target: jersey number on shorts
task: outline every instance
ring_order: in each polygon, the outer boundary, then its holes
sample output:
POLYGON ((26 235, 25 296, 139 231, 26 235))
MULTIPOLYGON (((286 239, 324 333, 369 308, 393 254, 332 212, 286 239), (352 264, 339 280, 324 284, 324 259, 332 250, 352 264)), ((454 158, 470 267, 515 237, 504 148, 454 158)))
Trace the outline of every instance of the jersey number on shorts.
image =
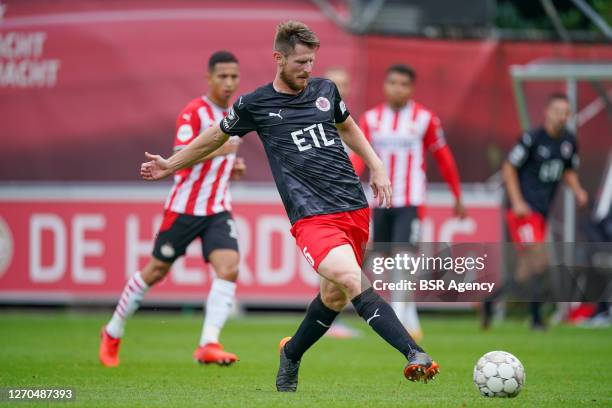
POLYGON ((234 220, 233 219, 229 219, 228 218, 227 223, 230 229, 229 235, 231 238, 238 239, 238 236, 236 224, 234 220))
POLYGON ((314 260, 309 252, 308 253, 307 247, 304 247, 302 251, 304 256, 311 265, 312 266, 314 266, 314 260))
POLYGON ((533 226, 530 224, 523 224, 525 225, 521 225, 518 229, 518 232, 520 239, 522 243, 533 243, 535 240, 535 236, 533 226))

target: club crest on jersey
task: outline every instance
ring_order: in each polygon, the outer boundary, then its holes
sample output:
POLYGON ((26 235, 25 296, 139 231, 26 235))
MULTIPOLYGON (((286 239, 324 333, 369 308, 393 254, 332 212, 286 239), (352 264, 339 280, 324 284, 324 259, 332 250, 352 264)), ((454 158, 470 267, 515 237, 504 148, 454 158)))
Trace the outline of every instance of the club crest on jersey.
POLYGON ((551 153, 548 147, 541 145, 539 145, 537 151, 538 153, 541 157, 545 159, 549 158, 551 153))
POLYGON ((324 97, 318 97, 315 103, 316 107, 320 110, 324 112, 326 112, 330 110, 331 105, 328 99, 324 97))
POLYGON ((573 150, 572 146, 570 142, 565 141, 561 144, 560 148, 561 152, 563 158, 567 159, 572 156, 573 150))

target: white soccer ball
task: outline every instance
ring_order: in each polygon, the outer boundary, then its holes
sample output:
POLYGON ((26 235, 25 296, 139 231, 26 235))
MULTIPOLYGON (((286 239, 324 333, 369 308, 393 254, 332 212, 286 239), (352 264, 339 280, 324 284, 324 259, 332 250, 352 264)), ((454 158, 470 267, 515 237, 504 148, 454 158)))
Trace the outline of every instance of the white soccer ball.
POLYGON ((518 395, 525 381, 525 371, 521 362, 513 355, 507 352, 501 351, 491 351, 482 356, 478 361, 474 368, 473 376, 474 382, 477 388, 482 395, 488 397, 514 397, 518 395))

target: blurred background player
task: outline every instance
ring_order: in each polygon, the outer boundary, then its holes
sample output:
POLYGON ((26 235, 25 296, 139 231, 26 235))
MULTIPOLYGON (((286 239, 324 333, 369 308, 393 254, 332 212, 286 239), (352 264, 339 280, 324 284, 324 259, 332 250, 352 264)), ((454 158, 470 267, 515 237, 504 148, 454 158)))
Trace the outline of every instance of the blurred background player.
MULTIPOLYGON (((419 240, 421 219, 426 196, 426 151, 432 153, 442 175, 448 184, 455 198, 454 214, 462 218, 467 214, 461 200, 460 180, 453 155, 445 140, 439 118, 431 111, 412 99, 416 75, 414 69, 404 64, 395 64, 388 68, 383 86, 384 96, 386 101, 365 112, 360 119, 360 127, 385 165, 393 186, 393 200, 391 208, 375 208, 373 212, 373 242, 378 243, 391 243, 404 244, 400 250, 414 252, 419 240)), ((397 298, 392 304, 399 318, 413 337, 418 340, 423 336, 415 303, 397 298)), ((351 156, 357 174, 364 172, 364 163, 355 155, 351 156)))
MULTIPOLYGON (((549 98, 545 110, 544 125, 526 132, 512 149, 503 165, 502 171, 510 206, 506 213, 507 225, 512 241, 519 244, 517 266, 515 277, 517 282, 523 283, 529 280, 537 286, 538 275, 546 271, 548 267, 548 255, 544 244, 547 230, 547 217, 558 185, 561 180, 574 192, 578 206, 587 205, 588 195, 579 182, 577 171, 579 163, 578 151, 576 138, 566 127, 571 115, 570 107, 567 97, 562 94, 552 94, 549 98)), ((545 328, 540 312, 540 302, 534 301, 530 307, 532 328, 537 329, 545 328)), ((489 327, 492 311, 491 302, 486 302, 484 310, 484 328, 489 327)))
MULTIPOLYGON (((239 262, 236 226, 232 218, 229 190, 230 178, 239 178, 245 171, 244 161, 236 157, 238 138, 232 138, 224 145, 193 166, 176 172, 174 176, 174 184, 166 201, 163 221, 157 234, 151 259, 141 271, 137 271, 127 282, 111 320, 102 330, 99 357, 104 366, 117 366, 119 362, 119 348, 126 321, 138 308, 148 289, 164 278, 177 258, 185 254, 187 246, 197 238, 201 239, 203 257, 214 269, 216 273, 206 302, 205 317, 199 345, 194 353, 194 359, 200 363, 233 364, 237 359, 236 355, 224 351, 219 341, 219 335, 233 307, 239 262)), ((174 147, 175 152, 185 147, 204 130, 223 119, 229 107, 230 100, 238 87, 240 80, 238 61, 234 55, 226 51, 219 51, 210 56, 207 73, 208 91, 206 95, 192 100, 181 112, 177 120, 174 147)))
POLYGON ((221 123, 208 129, 186 148, 166 160, 159 155, 145 154, 150 161, 141 165, 141 176, 148 181, 162 179, 178 169, 187 167, 223 144, 231 134, 242 136, 253 131, 258 133, 263 144, 282 200, 292 225, 291 231, 301 252, 321 277, 320 292, 310 304, 303 320, 293 336, 282 339, 279 346, 279 366, 275 385, 278 392, 296 392, 300 363, 305 352, 323 336, 337 316, 350 301, 359 315, 378 335, 402 354, 407 360, 403 373, 407 380, 427 382, 438 374, 438 366, 410 336, 404 328, 390 305, 363 280, 361 266, 369 233, 369 207, 361 184, 341 143, 340 138, 365 162, 370 171, 372 189, 380 204, 391 205, 391 184, 384 166, 352 118, 334 83, 326 79, 310 77, 320 42, 314 33, 302 22, 288 21, 277 26, 273 56, 277 66, 274 80, 251 93, 241 96, 221 123))

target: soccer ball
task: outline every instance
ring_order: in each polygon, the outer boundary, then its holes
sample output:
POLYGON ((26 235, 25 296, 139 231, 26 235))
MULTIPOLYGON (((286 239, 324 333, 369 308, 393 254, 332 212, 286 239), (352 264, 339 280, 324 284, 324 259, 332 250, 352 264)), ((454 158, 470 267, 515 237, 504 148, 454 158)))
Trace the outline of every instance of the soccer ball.
POLYGON ((473 376, 474 382, 477 388, 482 395, 488 397, 514 397, 518 395, 525 381, 525 372, 522 363, 513 355, 504 351, 491 351, 482 356, 478 361, 474 368, 473 376))

